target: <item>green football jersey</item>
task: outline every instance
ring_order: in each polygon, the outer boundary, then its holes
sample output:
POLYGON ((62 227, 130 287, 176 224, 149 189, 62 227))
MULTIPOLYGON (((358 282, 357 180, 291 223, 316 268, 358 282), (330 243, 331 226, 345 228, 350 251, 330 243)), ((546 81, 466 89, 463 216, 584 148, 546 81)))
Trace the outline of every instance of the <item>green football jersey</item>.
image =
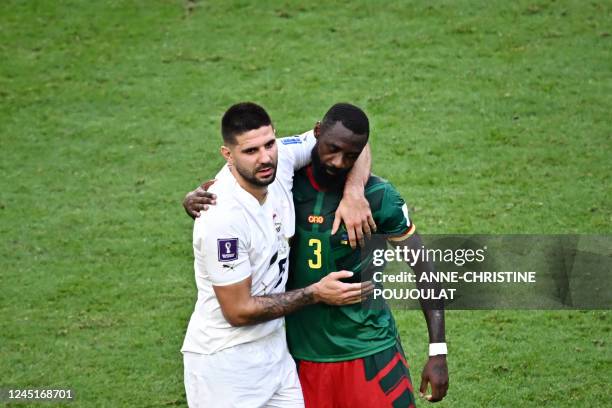
MULTIPOLYGON (((362 277, 371 278, 372 249, 351 249, 346 231, 343 227, 332 237, 331 230, 335 213, 343 193, 321 191, 312 174, 312 167, 308 166, 295 173, 293 192, 296 214, 296 231, 291 244, 290 266, 287 290, 301 288, 317 282, 331 272, 342 270, 354 271, 355 275, 350 279, 353 283, 362 281, 362 277)), ((359 304, 338 307, 319 304, 308 306, 286 317, 287 338, 291 353, 297 359, 322 362, 345 361, 373 354, 393 346, 397 338, 397 331, 393 317, 384 299, 379 304, 366 306, 359 304)), ((414 229, 409 220, 404 200, 389 182, 376 176, 370 176, 364 191, 377 226, 377 234, 386 234, 394 237, 409 236, 414 229)))

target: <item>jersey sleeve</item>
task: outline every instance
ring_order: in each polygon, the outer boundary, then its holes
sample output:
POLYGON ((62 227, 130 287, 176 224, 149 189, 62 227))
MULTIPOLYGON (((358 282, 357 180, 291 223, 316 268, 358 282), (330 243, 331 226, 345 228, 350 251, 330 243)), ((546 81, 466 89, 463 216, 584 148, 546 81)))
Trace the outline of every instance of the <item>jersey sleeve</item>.
POLYGON ((299 169, 309 164, 311 160, 311 154, 316 142, 313 131, 310 131, 297 136, 281 138, 279 140, 279 148, 282 152, 279 157, 289 162, 294 171, 299 169))
POLYGON ((416 229, 415 225, 411 221, 408 212, 407 205, 401 196, 391 184, 388 184, 385 189, 379 215, 377 221, 377 228, 380 233, 389 235, 389 240, 394 241, 402 241, 413 235, 416 229))
POLYGON ((210 216, 202 216, 195 221, 193 241, 196 268, 209 278, 212 284, 216 286, 224 286, 242 281, 251 275, 252 270, 248 255, 249 238, 240 224, 239 220, 227 222, 231 217, 224 217, 220 214, 210 214, 210 216))

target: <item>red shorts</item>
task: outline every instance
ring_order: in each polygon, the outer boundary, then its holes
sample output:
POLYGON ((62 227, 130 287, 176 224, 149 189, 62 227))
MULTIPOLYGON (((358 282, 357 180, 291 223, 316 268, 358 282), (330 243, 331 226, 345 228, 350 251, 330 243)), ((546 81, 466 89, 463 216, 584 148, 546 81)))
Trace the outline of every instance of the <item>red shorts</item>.
POLYGON ((387 407, 398 408, 415 407, 412 385, 406 360, 400 345, 397 345, 372 355, 353 360, 337 362, 314 362, 302 360, 296 360, 306 408, 380 408, 387 407))

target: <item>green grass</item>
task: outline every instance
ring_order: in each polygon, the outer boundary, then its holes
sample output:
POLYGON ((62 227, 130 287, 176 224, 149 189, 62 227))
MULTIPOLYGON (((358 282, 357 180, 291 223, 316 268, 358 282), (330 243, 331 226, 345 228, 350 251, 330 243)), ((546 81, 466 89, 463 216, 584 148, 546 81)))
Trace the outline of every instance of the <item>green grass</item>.
MULTIPOLYGON (((231 103, 251 99, 266 106, 282 136, 307 130, 336 101, 350 101, 364 108, 371 118, 374 172, 391 180, 410 203, 412 216, 423 233, 610 233, 612 222, 611 188, 612 4, 606 1, 577 1, 299 2, 198 1, 190 13, 182 1, 4 1, 0 3, 0 272, 0 386, 74 387, 79 406, 185 406, 180 346, 195 297, 190 240, 191 223, 180 206, 182 195, 219 168, 219 117, 231 103)), ((455 312, 448 312, 451 385, 445 406, 606 406, 612 365, 609 312, 455 312)), ((426 353, 425 326, 419 312, 399 312, 398 319, 416 386, 426 353)))

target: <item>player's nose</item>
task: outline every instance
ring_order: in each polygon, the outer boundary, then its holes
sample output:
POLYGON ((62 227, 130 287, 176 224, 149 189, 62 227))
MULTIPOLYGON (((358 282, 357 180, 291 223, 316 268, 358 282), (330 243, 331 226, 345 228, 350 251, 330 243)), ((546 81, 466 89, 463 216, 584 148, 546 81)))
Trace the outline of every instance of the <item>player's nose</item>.
POLYGON ((268 164, 273 162, 273 158, 271 153, 265 149, 262 149, 264 150, 260 152, 259 161, 262 164, 268 164))
POLYGON ((336 154, 332 159, 330 163, 331 166, 335 168, 339 169, 343 168, 343 159, 342 155, 336 154))

